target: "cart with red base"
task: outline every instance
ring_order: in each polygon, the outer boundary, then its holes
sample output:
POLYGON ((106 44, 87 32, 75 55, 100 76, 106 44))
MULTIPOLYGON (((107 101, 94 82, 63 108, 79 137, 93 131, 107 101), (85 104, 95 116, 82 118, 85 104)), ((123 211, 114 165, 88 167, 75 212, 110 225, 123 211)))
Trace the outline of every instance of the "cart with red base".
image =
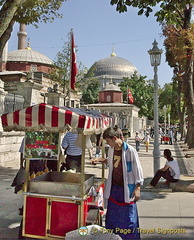
MULTIPOLYGON (((104 166, 102 163, 102 177, 100 181, 92 174, 85 174, 85 153, 86 139, 87 135, 94 133, 99 133, 111 125, 112 120, 110 117, 103 115, 98 112, 65 107, 59 107, 46 104, 39 104, 7 114, 2 115, 2 124, 5 131, 11 131, 13 130, 29 132, 41 133, 48 132, 52 137, 52 133, 59 133, 59 144, 61 141, 61 135, 66 130, 66 126, 69 125, 73 128, 77 129, 81 129, 82 135, 82 154, 81 173, 77 173, 53 171, 45 173, 32 179, 29 179, 29 164, 31 156, 27 155, 26 162, 26 180, 24 186, 24 204, 22 226, 22 238, 28 237, 46 239, 64 239, 67 232, 77 229, 88 224, 101 224, 101 214, 103 210, 102 196, 104 185, 104 166), (98 194, 98 199, 90 194, 92 187, 98 194)), ((46 144, 40 148, 53 148, 47 143, 38 140, 38 143, 46 144)), ((60 167, 59 154, 58 155, 58 171, 60 167)), ((32 146, 38 148, 37 142, 32 146)), ((58 145, 58 151, 60 148, 58 143, 58 145)))
POLYGON ((169 143, 170 137, 168 136, 164 136, 163 135, 162 140, 165 144, 168 144, 169 143))

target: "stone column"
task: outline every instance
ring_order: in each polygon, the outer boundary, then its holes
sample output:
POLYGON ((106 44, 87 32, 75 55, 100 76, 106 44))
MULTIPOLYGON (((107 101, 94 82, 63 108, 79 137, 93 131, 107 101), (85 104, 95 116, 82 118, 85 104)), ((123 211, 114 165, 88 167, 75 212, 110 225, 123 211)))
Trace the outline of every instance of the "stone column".
POLYGON ((47 97, 47 103, 52 105, 61 106, 63 107, 64 105, 64 98, 65 98, 64 94, 55 92, 50 92, 52 93, 45 93, 45 97, 47 97))
POLYGON ((37 104, 41 102, 42 96, 40 95, 40 91, 43 87, 42 84, 35 83, 31 80, 24 82, 19 82, 17 85, 17 94, 23 96, 24 98, 24 108, 28 107, 32 105, 37 104))

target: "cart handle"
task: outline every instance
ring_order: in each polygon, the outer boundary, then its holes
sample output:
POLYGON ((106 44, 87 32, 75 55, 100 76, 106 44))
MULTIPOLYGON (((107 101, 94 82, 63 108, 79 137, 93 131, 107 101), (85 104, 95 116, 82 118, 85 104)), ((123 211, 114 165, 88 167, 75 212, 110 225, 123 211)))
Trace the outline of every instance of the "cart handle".
POLYGON ((75 201, 73 200, 77 201, 76 200, 80 201, 84 199, 78 197, 72 196, 59 196, 53 195, 39 194, 27 192, 23 192, 23 195, 30 196, 36 196, 50 198, 55 197, 53 198, 58 198, 71 200, 75 201))

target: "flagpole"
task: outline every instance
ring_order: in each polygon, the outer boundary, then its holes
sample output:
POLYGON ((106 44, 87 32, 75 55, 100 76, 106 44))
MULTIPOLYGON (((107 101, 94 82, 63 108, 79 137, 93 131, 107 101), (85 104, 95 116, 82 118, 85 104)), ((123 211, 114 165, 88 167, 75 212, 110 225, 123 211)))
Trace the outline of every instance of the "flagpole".
POLYGON ((127 124, 126 124, 129 128, 128 123, 128 113, 129 115, 128 110, 128 106, 129 102, 128 95, 128 85, 127 87, 127 124))
POLYGON ((76 58, 75 45, 74 40, 73 29, 71 29, 71 44, 70 59, 71 63, 70 64, 70 73, 69 90, 69 102, 68 106, 71 107, 71 89, 74 90, 75 90, 76 74, 77 76, 78 71, 77 67, 76 58))
POLYGON ((71 107, 71 84, 72 70, 72 35, 73 29, 71 29, 70 34, 70 50, 71 48, 70 53, 70 71, 69 86, 68 101, 68 107, 71 107))

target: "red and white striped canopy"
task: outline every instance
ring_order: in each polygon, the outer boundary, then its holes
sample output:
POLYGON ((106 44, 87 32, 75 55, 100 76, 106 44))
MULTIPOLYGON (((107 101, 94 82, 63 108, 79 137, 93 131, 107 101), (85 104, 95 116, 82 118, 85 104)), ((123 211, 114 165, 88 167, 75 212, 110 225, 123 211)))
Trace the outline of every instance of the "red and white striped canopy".
POLYGON ((45 130, 61 132, 65 130, 67 125, 69 125, 73 128, 77 129, 78 128, 83 129, 84 134, 86 135, 94 133, 99 133, 110 126, 111 126, 112 122, 112 118, 108 116, 92 110, 64 107, 53 106, 48 104, 41 103, 37 105, 32 106, 6 114, 1 115, 3 129, 6 131, 13 131, 11 130, 20 131, 34 131, 45 130))

